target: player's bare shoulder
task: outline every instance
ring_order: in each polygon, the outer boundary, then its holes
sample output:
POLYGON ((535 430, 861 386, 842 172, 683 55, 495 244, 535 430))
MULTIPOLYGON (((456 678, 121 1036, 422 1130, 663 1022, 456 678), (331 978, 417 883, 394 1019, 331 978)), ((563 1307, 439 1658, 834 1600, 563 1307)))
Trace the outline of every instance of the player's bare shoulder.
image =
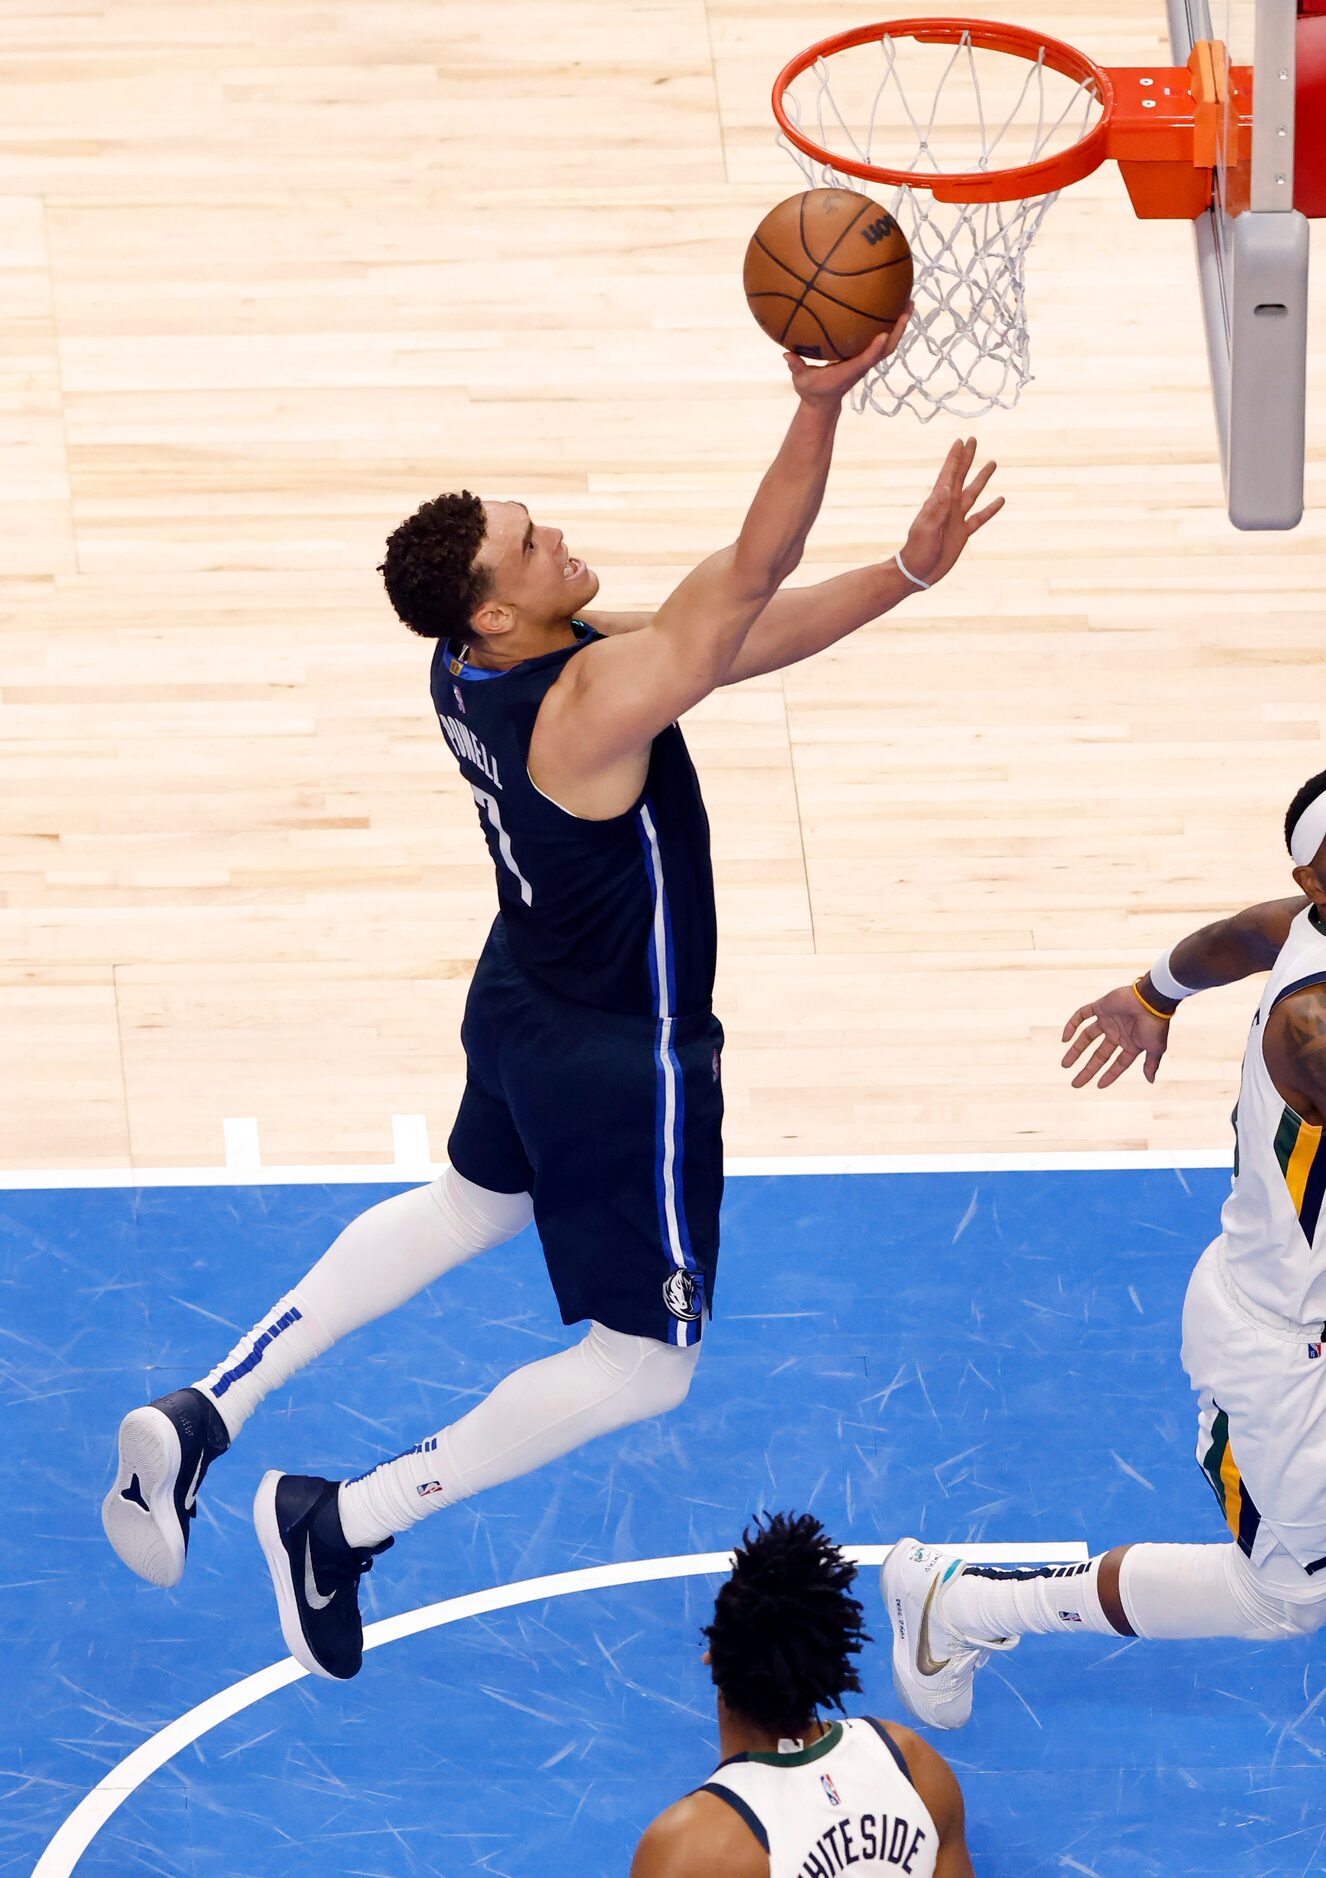
POLYGON ((630 1868, 630 1878, 734 1878, 769 1878, 769 1859, 750 1830, 729 1804, 712 1794, 697 1790, 674 1803, 655 1819, 640 1840, 630 1868))
POLYGON ((909 1776, 936 1829, 938 1842, 934 1878, 971 1878, 973 1870, 965 1837, 965 1808, 960 1785, 949 1763, 922 1736, 899 1722, 879 1720, 874 1725, 885 1733, 902 1757, 909 1776))
POLYGON ((1278 1090, 1304 1120, 1315 1125, 1326 1121, 1326 983, 1316 983, 1290 993, 1278 1002, 1267 1020, 1262 1050, 1267 1069, 1278 1090))

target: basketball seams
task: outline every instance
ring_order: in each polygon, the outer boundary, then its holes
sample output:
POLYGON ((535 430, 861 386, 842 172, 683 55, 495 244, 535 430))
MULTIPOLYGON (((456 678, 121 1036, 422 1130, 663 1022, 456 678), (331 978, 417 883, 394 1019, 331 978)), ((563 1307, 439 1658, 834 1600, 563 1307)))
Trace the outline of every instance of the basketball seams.
MULTIPOLYGON (((822 298, 834 305, 859 317, 872 320, 876 317, 871 309, 854 305, 821 287, 815 287, 814 291, 822 298)), ((757 232, 752 238, 753 243, 800 288, 809 290, 801 277, 785 262, 768 248, 757 232)), ((747 291, 747 300, 765 297, 770 293, 777 295, 778 289, 747 291)), ((839 277, 849 278, 852 273, 868 273, 876 270, 839 271, 839 277)))
MULTIPOLYGON (((904 241, 904 252, 886 260, 882 258, 872 260, 871 265, 863 268, 834 268, 829 265, 829 259, 839 243, 835 243, 822 265, 822 270, 837 277, 846 278, 870 274, 906 262, 910 263, 913 259, 910 248, 904 241)), ((888 224, 886 234, 891 232, 901 236, 902 232, 895 218, 886 210, 880 210, 888 224)))
POLYGON ((880 259, 873 261, 869 267, 854 269, 824 267, 822 271, 836 278, 849 278, 869 275, 909 261, 913 258, 909 252, 895 256, 890 259, 880 259))
POLYGON ((814 322, 822 335, 825 347, 833 359, 840 361, 849 356, 843 353, 835 343, 827 327, 811 306, 803 306, 794 309, 784 330, 788 331, 798 311, 803 313, 814 322))
MULTIPOLYGON (((807 194, 803 193, 800 199, 798 211, 799 233, 803 251, 808 259, 815 265, 815 272, 810 281, 804 284, 801 298, 784 327, 779 343, 784 343, 796 312, 803 309, 806 295, 815 289, 820 274, 842 242, 872 205, 867 199, 832 244, 822 262, 817 262, 806 241, 804 224, 807 194)), ((836 345, 831 348, 838 357, 842 357, 836 345)), ((827 339, 827 329, 818 321, 827 339)))

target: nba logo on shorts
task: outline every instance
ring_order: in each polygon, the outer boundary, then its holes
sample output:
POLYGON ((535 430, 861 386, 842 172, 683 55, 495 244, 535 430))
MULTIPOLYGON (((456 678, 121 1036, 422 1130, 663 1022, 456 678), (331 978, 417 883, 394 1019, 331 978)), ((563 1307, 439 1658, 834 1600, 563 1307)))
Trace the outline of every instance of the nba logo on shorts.
POLYGON ((1319 1342, 1307 1344, 1307 1354, 1310 1359, 1317 1359, 1321 1357, 1323 1345, 1319 1342))
POLYGON ((828 1773, 821 1775, 821 1784, 832 1805, 839 1806, 843 1803, 828 1773))
POLYGON ((699 1316, 699 1288, 695 1277, 687 1271, 673 1271, 665 1281, 662 1289, 665 1305, 671 1315, 683 1322, 695 1322, 699 1316))

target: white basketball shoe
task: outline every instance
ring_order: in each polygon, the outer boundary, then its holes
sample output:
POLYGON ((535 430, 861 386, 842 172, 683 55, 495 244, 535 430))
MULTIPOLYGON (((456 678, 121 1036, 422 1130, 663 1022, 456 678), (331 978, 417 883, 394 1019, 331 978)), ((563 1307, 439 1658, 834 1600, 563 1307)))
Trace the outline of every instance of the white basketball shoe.
POLYGON ((933 1728, 951 1730, 964 1726, 971 1715, 973 1677, 991 1651, 1015 1648, 1017 1637, 984 1639, 976 1643, 946 1627, 942 1617, 942 1588, 965 1569, 960 1557, 935 1550, 912 1538, 903 1538, 891 1549, 880 1570, 881 1589, 893 1632, 892 1666, 894 1686, 900 1700, 916 1719, 933 1728))

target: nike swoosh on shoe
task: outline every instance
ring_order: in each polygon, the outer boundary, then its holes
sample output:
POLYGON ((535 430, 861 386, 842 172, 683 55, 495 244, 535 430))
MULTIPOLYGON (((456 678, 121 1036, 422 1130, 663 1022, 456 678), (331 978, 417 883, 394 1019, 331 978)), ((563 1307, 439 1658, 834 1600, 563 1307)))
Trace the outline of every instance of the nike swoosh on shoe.
POLYGON ((311 1556, 311 1541, 306 1535, 306 1545, 304 1583, 304 1593, 307 1603, 315 1610, 322 1610, 330 1604, 335 1596, 336 1592, 324 1596, 319 1592, 313 1570, 311 1556))
POLYGON ((932 1603, 942 1580, 937 1576, 932 1582, 924 1603, 918 1628, 916 1652, 916 1667, 919 1674, 927 1677, 937 1675, 950 1664, 951 1658, 936 1660, 929 1649, 929 1622, 932 1603))
POLYGON ((204 1466, 204 1456, 200 1453, 197 1466, 193 1480, 185 1496, 183 1504, 186 1513, 193 1511, 195 1505, 197 1492, 204 1466))

